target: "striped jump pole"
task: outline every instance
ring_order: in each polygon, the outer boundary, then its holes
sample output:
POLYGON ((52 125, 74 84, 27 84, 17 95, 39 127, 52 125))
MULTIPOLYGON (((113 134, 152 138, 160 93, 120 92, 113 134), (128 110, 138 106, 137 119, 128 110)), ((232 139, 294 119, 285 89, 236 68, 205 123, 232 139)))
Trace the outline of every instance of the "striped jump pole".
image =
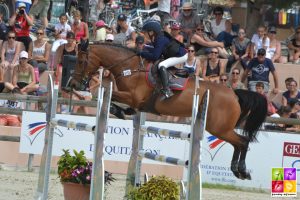
POLYGON ((141 126, 141 134, 149 133, 162 135, 167 137, 171 137, 183 139, 189 140, 190 136, 190 133, 179 131, 165 129, 157 128, 159 127, 147 126, 141 126))

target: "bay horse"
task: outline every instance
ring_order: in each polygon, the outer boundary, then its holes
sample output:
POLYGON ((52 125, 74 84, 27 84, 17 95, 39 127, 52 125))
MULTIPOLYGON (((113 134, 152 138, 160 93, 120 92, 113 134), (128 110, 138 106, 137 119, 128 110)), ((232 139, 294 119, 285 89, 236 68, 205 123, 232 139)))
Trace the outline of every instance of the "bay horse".
MULTIPOLYGON (((174 91, 175 95, 168 99, 160 101, 160 97, 152 100, 154 89, 148 85, 145 77, 147 71, 145 67, 149 62, 136 55, 135 50, 122 46, 110 43, 90 44, 86 42, 80 45, 77 62, 73 76, 73 84, 81 82, 84 77, 88 77, 90 73, 97 71, 99 66, 111 71, 115 78, 118 90, 113 92, 112 96, 112 100, 129 105, 132 108, 146 112, 151 112, 157 114, 185 117, 191 117, 192 111, 192 103, 196 85, 194 78, 190 78, 187 83, 186 89, 182 91, 174 91), (152 108, 149 107, 148 101, 152 101, 152 108)), ((207 115, 207 123, 206 128, 209 133, 233 145, 234 151, 231 163, 231 170, 236 177, 242 179, 251 179, 250 174, 246 168, 246 158, 249 142, 255 141, 257 133, 265 119, 267 114, 267 99, 258 93, 244 90, 232 90, 222 85, 205 81, 200 81, 200 86, 196 91, 201 99, 206 90, 210 89, 210 98, 207 115), (243 123, 243 134, 237 134, 234 128, 243 123)))

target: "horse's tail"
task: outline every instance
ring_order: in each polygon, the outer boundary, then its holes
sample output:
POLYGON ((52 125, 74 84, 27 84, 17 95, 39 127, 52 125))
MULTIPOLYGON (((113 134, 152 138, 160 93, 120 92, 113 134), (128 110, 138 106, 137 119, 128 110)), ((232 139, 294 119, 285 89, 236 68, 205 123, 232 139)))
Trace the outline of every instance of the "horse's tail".
POLYGON ((256 140, 256 136, 259 129, 265 120, 265 119, 267 115, 267 99, 262 95, 256 92, 249 91, 245 90, 237 89, 238 90, 234 90, 236 95, 238 96, 238 100, 241 108, 241 114, 239 119, 237 123, 237 127, 242 121, 246 120, 243 130, 243 135, 247 136, 248 137, 250 142, 256 140))

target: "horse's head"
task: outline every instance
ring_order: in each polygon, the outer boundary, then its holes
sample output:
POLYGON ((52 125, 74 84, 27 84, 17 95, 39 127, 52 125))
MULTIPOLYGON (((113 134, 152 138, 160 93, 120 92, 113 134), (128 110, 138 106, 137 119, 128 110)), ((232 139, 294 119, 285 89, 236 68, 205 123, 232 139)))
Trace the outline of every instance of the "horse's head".
POLYGON ((78 46, 78 51, 77 60, 74 73, 72 74, 72 78, 70 83, 71 87, 75 88, 76 89, 82 89, 87 83, 88 77, 88 70, 86 70, 86 69, 88 65, 88 56, 89 40, 81 40, 80 44, 78 46))

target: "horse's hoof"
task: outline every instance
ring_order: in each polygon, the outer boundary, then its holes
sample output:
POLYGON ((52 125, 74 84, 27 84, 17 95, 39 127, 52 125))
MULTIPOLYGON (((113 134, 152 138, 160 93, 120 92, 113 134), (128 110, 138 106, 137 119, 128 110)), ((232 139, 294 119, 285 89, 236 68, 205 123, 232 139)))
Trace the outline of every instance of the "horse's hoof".
POLYGON ((237 171, 232 171, 235 177, 240 179, 240 173, 237 171))
POLYGON ((246 179, 247 180, 251 180, 251 176, 249 172, 240 172, 240 179, 245 180, 246 179))

